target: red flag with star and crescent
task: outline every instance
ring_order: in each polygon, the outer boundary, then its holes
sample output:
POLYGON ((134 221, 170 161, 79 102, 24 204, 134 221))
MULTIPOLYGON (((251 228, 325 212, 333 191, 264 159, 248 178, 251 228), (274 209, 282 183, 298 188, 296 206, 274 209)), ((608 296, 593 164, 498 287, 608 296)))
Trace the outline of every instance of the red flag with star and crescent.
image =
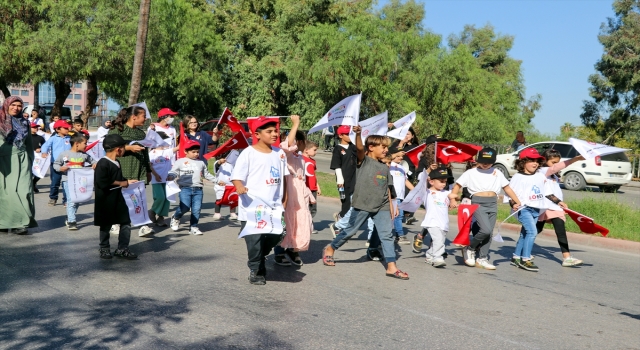
POLYGON ((426 147, 426 144, 422 144, 406 152, 405 155, 411 160, 413 164, 417 167, 419 162, 421 153, 423 152, 426 147))
POLYGON ((226 124, 231 130, 231 131, 235 133, 244 131, 243 127, 241 125, 236 118, 229 109, 225 107, 225 109, 222 114, 220 118, 216 127, 219 127, 220 125, 224 125, 226 124))
POLYGON ((440 141, 436 143, 436 157, 437 161, 443 164, 448 164, 452 162, 465 162, 470 160, 483 148, 479 146, 452 141, 440 141))
POLYGON ((185 148, 186 142, 187 144, 188 139, 185 133, 183 123, 180 123, 180 134, 178 142, 179 142, 178 159, 183 158, 186 156, 185 148))
POLYGON ((609 231, 608 229, 602 226, 595 223, 593 219, 584 215, 569 209, 564 209, 567 214, 574 220, 579 227, 582 232, 589 234, 601 233, 605 237, 608 235, 609 231))
POLYGON ((470 240, 469 235, 471 230, 472 218, 474 213, 480 205, 477 204, 462 204, 458 206, 458 223, 459 233, 451 243, 464 246, 470 246, 470 240))
POLYGON ((216 204, 222 206, 228 206, 232 209, 238 206, 239 197, 236 191, 236 190, 235 186, 229 185, 227 185, 223 194, 222 198, 216 201, 216 204))
POLYGON ((243 149, 249 147, 248 142, 243 132, 237 132, 233 137, 228 140, 222 145, 217 148, 213 151, 203 155, 204 158, 208 160, 211 158, 235 149, 243 149))

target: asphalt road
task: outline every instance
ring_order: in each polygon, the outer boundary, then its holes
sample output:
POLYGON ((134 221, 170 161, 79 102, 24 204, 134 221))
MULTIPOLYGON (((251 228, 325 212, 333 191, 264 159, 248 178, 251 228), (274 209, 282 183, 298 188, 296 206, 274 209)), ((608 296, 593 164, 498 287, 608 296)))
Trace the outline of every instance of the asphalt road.
MULTIPOLYGON (((366 261, 363 238, 350 241, 336 253, 337 267, 324 267, 321 261, 321 250, 331 239, 327 226, 336 200, 321 199, 315 222, 320 233, 312 236, 311 251, 300 253, 306 264, 300 268, 275 266, 269 259, 267 286, 253 286, 247 282, 246 249, 243 241, 236 238, 240 228, 237 222, 213 222, 213 188, 206 187, 201 227, 204 236, 190 236, 184 228, 176 233, 166 228, 149 239, 132 236, 131 249, 140 255, 139 261, 105 260, 98 259, 98 230, 92 224, 92 202, 79 206, 79 232, 64 229, 65 212, 63 206, 47 207, 47 193, 36 194, 37 220, 41 226, 25 237, 0 232, 0 349, 102 348, 152 349, 159 348, 222 349, 445 349, 457 348, 528 349, 633 349, 640 348, 640 255, 573 245, 574 254, 586 262, 582 268, 562 268, 557 242, 538 238, 534 253, 541 272, 533 273, 510 266, 508 262, 515 243, 515 233, 503 232, 505 243, 493 243, 491 259, 499 268, 493 272, 464 266, 458 252, 448 247, 447 267, 439 270, 425 264, 423 257, 411 252, 409 246, 398 247, 398 266, 412 276, 408 282, 385 277, 382 263, 366 261)), ((453 221, 449 239, 457 231, 453 221)), ((411 236, 419 228, 409 226, 411 236)))
MULTIPOLYGON (((566 201, 576 200, 584 198, 613 198, 619 201, 640 209, 640 187, 623 186, 617 193, 603 193, 596 187, 588 187, 581 191, 573 191, 563 190, 566 201)), ((335 172, 330 169, 330 165, 331 153, 327 152, 319 151, 315 159, 317 163, 318 171, 332 174, 335 172)), ((457 177, 461 175, 464 169, 454 168, 454 176, 457 177)))

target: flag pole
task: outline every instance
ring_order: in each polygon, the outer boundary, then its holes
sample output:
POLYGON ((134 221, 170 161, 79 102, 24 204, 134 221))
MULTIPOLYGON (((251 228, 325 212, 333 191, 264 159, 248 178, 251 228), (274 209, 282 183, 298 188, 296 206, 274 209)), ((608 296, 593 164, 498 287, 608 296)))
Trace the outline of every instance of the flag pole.
POLYGON ((434 149, 434 164, 437 164, 437 141, 435 141, 434 146, 435 144, 434 149))

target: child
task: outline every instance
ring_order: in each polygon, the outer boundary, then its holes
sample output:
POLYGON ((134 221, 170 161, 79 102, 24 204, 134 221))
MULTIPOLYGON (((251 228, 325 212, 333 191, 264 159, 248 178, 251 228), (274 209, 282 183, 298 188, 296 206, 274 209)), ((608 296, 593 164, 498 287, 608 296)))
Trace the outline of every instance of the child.
POLYGON ((283 215, 286 226, 286 234, 280 244, 275 247, 274 258, 276 264, 286 266, 293 264, 297 266, 304 265, 298 253, 309 249, 310 237, 313 227, 313 221, 308 204, 317 202, 305 184, 304 158, 298 153, 298 149, 305 149, 305 134, 298 130, 300 118, 297 114, 290 117, 292 126, 287 137, 279 145, 286 155, 289 175, 286 175, 286 210, 283 215))
MULTIPOLYGON (((35 122, 31 122, 31 129, 32 145, 35 153, 40 153, 42 145, 47 141, 42 136, 38 134, 39 129, 39 125, 35 122)), ((36 184, 40 179, 34 175, 33 178, 33 189, 34 193, 39 193, 36 184)))
MULTIPOLYGON (((55 206, 58 199, 59 189, 61 182, 62 174, 53 168, 53 164, 61 152, 71 149, 70 138, 68 135, 71 127, 66 121, 58 120, 53 126, 56 133, 43 144, 41 150, 41 157, 46 158, 51 151, 51 165, 50 174, 51 180, 49 197, 50 199, 48 203, 49 206, 55 206)), ((67 199, 66 194, 63 190, 63 205, 66 205, 67 199)))
MULTIPOLYGON (((83 168, 85 163, 89 163, 95 169, 97 162, 90 156, 84 152, 87 145, 87 142, 83 134, 78 133, 70 138, 71 149, 60 153, 58 157, 53 164, 53 168, 62 174, 62 186, 67 197, 69 197, 69 186, 67 182, 67 173, 68 169, 77 168, 83 168)), ((67 219, 65 223, 69 230, 77 230, 76 214, 79 203, 67 203, 67 219)))
POLYGON ((52 114, 51 117, 50 122, 48 126, 48 130, 51 134, 55 134, 55 126, 54 128, 55 123, 59 121, 60 119, 60 115, 58 114, 52 114))
MULTIPOLYGON (((537 224, 537 232, 540 233, 544 227, 545 222, 552 222, 563 257, 562 267, 568 267, 582 265, 584 261, 574 258, 571 254, 568 243, 565 226, 565 213, 563 209, 554 203, 547 199, 547 210, 540 214, 537 224)), ((545 166, 540 168, 538 171, 545 175, 552 188, 554 195, 561 200, 563 199, 563 194, 559 185, 560 179, 559 171, 560 171, 573 163, 580 160, 584 160, 584 156, 578 156, 566 161, 561 162, 561 155, 556 149, 548 149, 542 155, 546 159, 545 166)))
MULTIPOLYGON (((171 170, 174 153, 173 149, 170 147, 158 148, 149 151, 149 159, 151 164, 152 176, 151 181, 153 197, 153 203, 151 208, 148 212, 150 220, 157 226, 162 227, 166 227, 165 219, 168 215, 170 206, 170 202, 166 197, 166 182, 169 171, 171 170)), ((170 136, 159 130, 158 135, 165 140, 170 136)))
POLYGON ((446 237, 449 227, 449 220, 448 213, 450 201, 448 197, 451 192, 448 188, 447 182, 449 177, 448 170, 444 167, 440 167, 430 172, 428 181, 431 186, 427 192, 424 203, 426 214, 421 226, 427 229, 431 237, 431 246, 426 253, 426 263, 430 264, 435 267, 442 267, 446 266, 444 259, 446 237))
POLYGON ((138 180, 126 180, 122 173, 120 163, 116 158, 124 156, 126 142, 119 134, 106 135, 102 144, 107 156, 100 159, 96 165, 94 179, 95 195, 94 224, 100 228, 100 259, 112 259, 109 240, 111 225, 119 225, 118 247, 112 255, 129 260, 135 260, 138 256, 129 250, 129 245, 131 230, 131 222, 127 205, 122 194, 121 188, 125 188, 138 180))
MULTIPOLYGON (((414 188, 413 184, 409 181, 406 170, 404 168, 401 164, 404 155, 400 152, 394 155, 390 165, 390 173, 393 179, 393 184, 396 194, 396 205, 399 206, 404 199, 405 195, 405 188, 411 190, 414 188)), ((399 209, 399 215, 395 218, 393 223, 399 244, 409 244, 410 242, 406 237, 402 224, 402 220, 404 216, 403 210, 399 209)))
POLYGON ((508 194, 510 198, 505 197, 505 201, 508 200, 511 206, 515 211, 521 205, 526 207, 518 212, 517 217, 522 225, 519 238, 516 244, 516 248, 511 262, 513 265, 528 271, 538 272, 539 268, 533 263, 531 254, 535 239, 538 232, 536 225, 541 211, 547 208, 545 197, 563 209, 567 206, 553 194, 552 188, 548 182, 545 175, 537 170, 544 164, 544 159, 535 148, 528 148, 520 152, 519 157, 515 162, 515 166, 517 173, 511 178, 510 185, 515 195, 508 194))
POLYGON ((73 120, 73 132, 76 133, 82 133, 82 132, 84 129, 84 122, 81 120, 83 119, 77 119, 73 120))
MULTIPOLYGON (((227 162, 226 158, 222 158, 215 161, 214 167, 216 170, 216 174, 217 182, 214 187, 216 194, 216 198, 217 200, 214 208, 215 214, 214 212, 213 220, 221 220, 221 215, 220 213, 222 205, 222 199, 227 186, 233 185, 231 181, 231 176, 234 166, 234 165, 229 162, 227 162)), ((230 207, 230 213, 229 220, 236 220, 239 218, 235 212, 237 207, 230 207)), ((230 152, 238 152, 233 150, 230 152)), ((237 158, 237 154, 233 156, 237 158)))
POLYGON ((489 270, 496 270, 495 266, 489 263, 488 258, 493 230, 495 226, 497 215, 497 197, 501 190, 514 199, 512 207, 517 210, 520 202, 510 187, 509 182, 502 173, 493 167, 497 153, 495 149, 489 148, 484 148, 477 155, 477 167, 465 171, 457 180, 449 197, 452 207, 457 207, 458 193, 462 187, 466 187, 471 197, 471 203, 480 205, 473 215, 475 221, 472 226, 472 239, 469 247, 463 247, 462 252, 466 266, 483 268, 489 270), (478 253, 479 258, 475 260, 478 253))
POLYGON ((337 128, 337 133, 340 143, 333 150, 330 168, 335 171, 337 187, 343 189, 345 199, 341 199, 342 205, 341 209, 339 213, 334 213, 335 227, 333 222, 330 226, 334 238, 338 231, 346 227, 349 221, 349 211, 351 207, 351 198, 355 186, 356 176, 356 149, 349 137, 351 127, 346 125, 342 125, 337 128))
POLYGON ((217 178, 210 174, 205 163, 199 159, 200 144, 197 141, 187 140, 184 145, 185 153, 185 158, 178 159, 173 166, 168 175, 167 180, 171 181, 175 179, 181 190, 180 195, 180 203, 171 219, 170 226, 173 231, 178 231, 181 217, 188 211, 191 210, 189 233, 193 235, 203 235, 197 226, 199 221, 200 211, 203 198, 203 186, 202 179, 203 177, 208 180, 215 183, 217 178))
MULTIPOLYGON (((246 195, 249 190, 254 195, 274 202, 275 206, 283 209, 286 198, 285 176, 289 174, 285 152, 280 149, 272 146, 278 138, 276 123, 265 117, 259 117, 254 122, 252 130, 258 142, 245 149, 238 158, 232 173, 231 179, 240 198, 238 217, 241 222, 241 232, 244 228, 247 220, 247 208, 251 203, 251 197, 246 195)), ((281 234, 250 234, 244 237, 247 248, 248 258, 248 266, 250 270, 249 283, 256 285, 266 285, 266 273, 265 258, 281 239, 281 234)))
POLYGON ((360 135, 361 127, 357 126, 353 128, 356 135, 357 163, 358 169, 356 187, 354 192, 352 213, 349 222, 349 227, 341 231, 339 235, 323 251, 323 264, 327 266, 335 266, 333 255, 336 249, 340 248, 348 239, 354 235, 362 224, 369 218, 373 219, 382 247, 384 258, 387 264, 386 276, 405 280, 409 280, 409 275, 397 268, 394 240, 391 227, 391 223, 397 213, 391 202, 389 168, 379 161, 386 155, 390 143, 388 138, 384 136, 374 135, 367 137, 365 146, 360 135))
MULTIPOLYGON (((316 177, 316 173, 317 167, 314 158, 316 156, 318 148, 318 144, 312 141, 306 141, 305 145, 305 149, 303 152, 303 158, 305 163, 304 167, 305 171, 306 186, 307 186, 316 200, 318 195, 322 195, 321 189, 316 177)), ((317 202, 315 203, 310 203, 309 208, 312 218, 316 216, 317 210, 317 202)), ((313 228, 312 234, 316 234, 319 232, 313 228)))

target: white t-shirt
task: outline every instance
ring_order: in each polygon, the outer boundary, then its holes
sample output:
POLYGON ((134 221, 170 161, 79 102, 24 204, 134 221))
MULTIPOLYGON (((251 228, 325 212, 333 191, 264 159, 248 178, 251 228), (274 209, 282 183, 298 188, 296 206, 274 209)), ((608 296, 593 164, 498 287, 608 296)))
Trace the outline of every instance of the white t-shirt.
POLYGON ((247 189, 249 194, 241 195, 238 212, 239 221, 247 221, 246 207, 250 204, 252 200, 251 195, 256 196, 263 200, 273 204, 278 207, 282 207, 282 202, 284 186, 283 182, 285 176, 290 174, 287 165, 286 154, 280 148, 272 147, 272 152, 268 154, 257 151, 253 146, 243 150, 236 162, 231 175, 231 180, 240 180, 247 189))
MULTIPOLYGON (((560 179, 554 174, 550 175, 552 176, 547 177, 547 182, 555 196, 563 202, 563 193, 560 186, 560 179)), ((545 198, 546 202, 547 209, 560 211, 564 210, 559 206, 548 199, 545 198)), ((537 171, 544 175, 548 172, 549 167, 542 167, 537 171)))
MULTIPOLYGON (((155 129, 156 132, 161 131, 165 133, 165 134, 169 136, 169 138, 163 140, 169 144, 171 148, 175 148, 177 143, 176 142, 176 137, 177 133, 176 129, 172 126, 163 127, 162 125, 158 123, 154 123, 155 129)), ((171 156, 172 163, 175 163, 176 157, 176 153, 171 156)), ((151 129, 150 126, 147 131, 151 129)))
POLYGON ((501 172, 492 167, 486 170, 475 168, 465 171, 455 182, 462 187, 466 187, 470 194, 473 195, 480 192, 486 192, 490 191, 499 194, 505 186, 509 185, 509 182, 501 172))
POLYGON ((172 149, 154 149, 149 152, 149 158, 153 168, 161 177, 162 180, 160 182, 156 181, 155 175, 151 177, 151 184, 166 183, 166 179, 169 171, 171 170, 172 164, 171 159, 173 155, 172 149))
POLYGON ((390 173, 392 177, 393 181, 394 188, 396 193, 397 199, 403 200, 405 197, 405 187, 407 176, 406 171, 402 165, 391 161, 390 169, 390 173))
MULTIPOLYGON (((517 196, 521 204, 529 207, 541 209, 547 209, 548 207, 546 203, 548 201, 545 197, 548 195, 554 194, 552 188, 543 173, 537 172, 535 174, 527 175, 518 173, 513 176, 509 184, 511 188, 517 196)), ((504 202, 509 202, 509 197, 504 195, 504 202)))
POLYGON ((218 169, 216 175, 217 181, 214 187, 216 194, 216 199, 221 199, 224 194, 225 188, 228 185, 232 185, 231 178, 232 173, 234 168, 234 165, 228 162, 224 162, 218 169), (226 185, 218 185, 219 182, 224 182, 226 185))
POLYGON ((448 213, 450 201, 448 196, 452 191, 446 190, 439 191, 431 190, 427 190, 427 194, 424 201, 426 212, 425 218, 421 224, 421 227, 437 227, 444 231, 449 231, 449 218, 448 213))

